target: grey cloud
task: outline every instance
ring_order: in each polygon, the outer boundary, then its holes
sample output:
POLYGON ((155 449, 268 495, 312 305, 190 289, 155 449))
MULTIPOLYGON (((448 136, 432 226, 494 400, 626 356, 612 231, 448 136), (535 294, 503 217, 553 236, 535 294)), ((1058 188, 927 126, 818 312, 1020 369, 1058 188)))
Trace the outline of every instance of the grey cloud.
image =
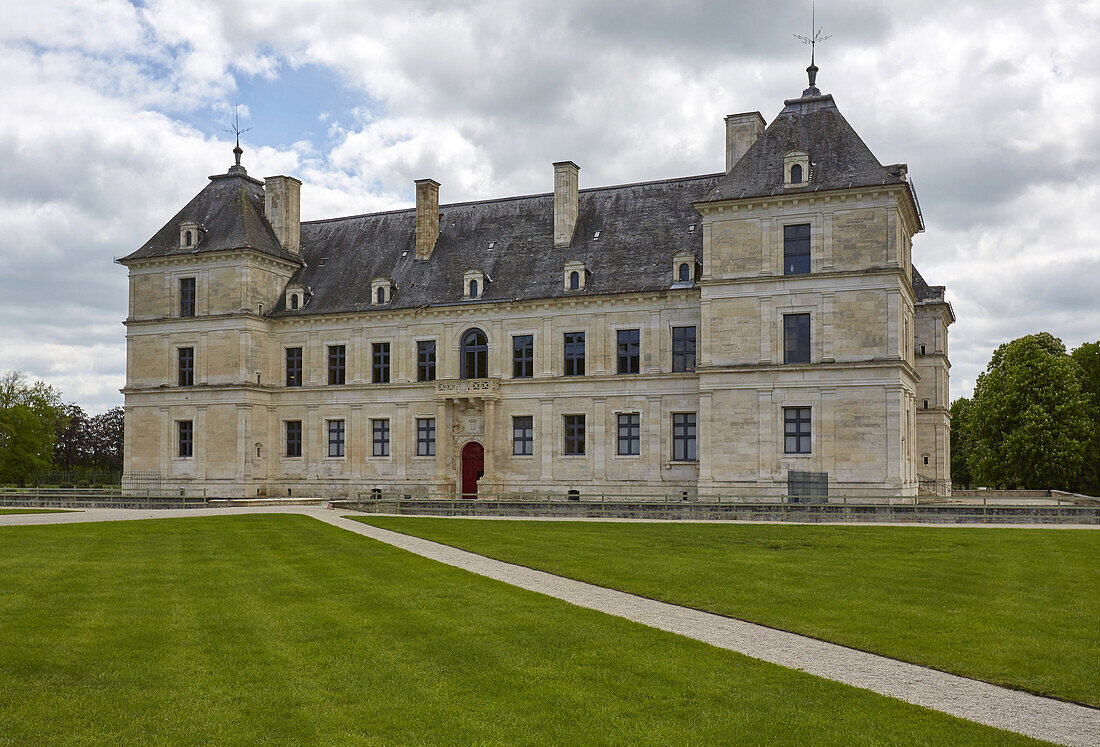
MULTIPOLYGON (((348 139, 307 158, 249 148, 247 166, 261 174, 269 163, 299 163, 305 210, 360 212, 408 202, 413 177, 440 178, 445 201, 550 190, 550 161, 571 157, 582 165, 582 185, 593 185, 721 170, 722 114, 759 108, 769 120, 803 86, 807 52, 790 35, 808 32, 809 3, 633 3, 624 1, 539 3, 418 1, 399 4, 342 0, 325 5, 199 0, 184 5, 152 3, 138 11, 113 3, 99 19, 74 16, 97 37, 39 32, 36 24, 12 23, 0 36, 0 63, 17 90, 0 121, 0 263, 5 277, 0 312, 19 328, 0 332, 0 352, 42 374, 51 371, 98 404, 117 403, 122 368, 118 322, 125 313, 125 271, 109 261, 139 245, 226 164, 227 149, 173 119, 173 115, 231 100, 234 75, 265 70, 269 62, 327 64, 386 106, 373 120, 342 121, 348 139), (412 138, 404 147, 377 137, 380 132, 412 138), (116 360, 90 362, 91 348, 116 360), (46 51, 28 59, 29 42, 46 51)), ((964 393, 999 341, 1041 329, 1081 340, 1100 326, 1100 312, 1087 280, 1099 268, 1081 200, 1036 201, 1042 190, 1095 189, 1100 158, 1100 55, 1088 32, 1098 21, 1095 6, 999 2, 995 19, 985 6, 938 1, 904 6, 852 1, 824 5, 819 21, 833 37, 821 50, 822 83, 883 162, 908 161, 931 229, 915 245, 915 260, 930 282, 947 284, 959 316, 952 343, 954 393, 964 393), (1046 266, 1023 262, 1037 252, 1050 258, 1046 266)))

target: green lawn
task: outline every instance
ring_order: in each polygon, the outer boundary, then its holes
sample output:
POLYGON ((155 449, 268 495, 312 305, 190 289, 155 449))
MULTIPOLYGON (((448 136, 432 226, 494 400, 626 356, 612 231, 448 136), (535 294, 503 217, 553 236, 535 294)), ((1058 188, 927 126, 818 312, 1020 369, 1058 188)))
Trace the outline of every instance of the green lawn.
POLYGON ((466 573, 300 516, 248 515, 0 529, 0 743, 444 743, 886 743, 1006 743, 1023 738, 738 655, 466 573))
POLYGON ((443 542, 499 559, 670 602, 708 610, 1005 685, 1100 706, 1100 530, 704 524, 558 522, 369 517, 366 523, 443 542))
POLYGON ((51 513, 57 513, 72 512, 65 509, 33 508, 4 508, 0 507, 0 515, 17 514, 51 513))

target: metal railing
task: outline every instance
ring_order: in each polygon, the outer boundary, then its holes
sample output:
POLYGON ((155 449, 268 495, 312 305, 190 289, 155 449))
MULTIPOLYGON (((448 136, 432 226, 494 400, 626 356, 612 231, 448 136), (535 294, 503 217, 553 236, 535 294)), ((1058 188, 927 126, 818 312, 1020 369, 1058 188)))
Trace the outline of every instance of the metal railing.
POLYGON ((810 496, 779 494, 757 494, 745 495, 711 494, 679 495, 661 494, 641 495, 634 493, 579 493, 575 495, 558 492, 510 492, 470 494, 431 491, 417 495, 407 492, 374 488, 366 491, 357 491, 354 498, 346 501, 366 504, 381 502, 432 502, 564 504, 578 503, 593 504, 685 504, 779 506, 789 505, 808 506, 984 506, 1065 506, 1082 505, 1080 501, 1066 496, 1039 498, 991 495, 978 497, 957 497, 920 495, 810 496))
POLYGON ((85 507, 203 507, 210 504, 204 489, 196 489, 165 491, 156 493, 138 492, 117 488, 68 488, 39 486, 26 488, 0 487, 0 506, 85 507))

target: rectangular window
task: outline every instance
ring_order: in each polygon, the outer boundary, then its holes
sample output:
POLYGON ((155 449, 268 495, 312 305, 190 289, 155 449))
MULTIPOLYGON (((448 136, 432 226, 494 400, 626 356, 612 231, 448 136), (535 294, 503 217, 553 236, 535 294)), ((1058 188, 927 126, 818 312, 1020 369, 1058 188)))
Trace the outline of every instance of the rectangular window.
POLYGON ((534 348, 532 335, 518 335, 512 337, 513 343, 513 378, 529 378, 533 376, 533 352, 534 348))
POLYGON ((793 407, 784 409, 784 433, 785 437, 784 452, 790 454, 811 454, 811 408, 793 407))
POLYGON ((344 345, 333 345, 328 347, 328 385, 341 385, 345 384, 346 367, 346 349, 344 345))
POLYGON ((533 454, 533 416, 513 416, 513 455, 520 455, 529 456, 533 454))
POLYGON ((783 315, 784 363, 808 363, 810 359, 810 314, 806 313, 783 315))
POLYGON ((564 415, 564 454, 569 455, 585 455, 585 415, 580 414, 578 415, 564 415))
POLYGON ((617 330, 617 374, 636 374, 640 372, 640 329, 635 329, 617 330))
POLYGON ((377 457, 388 457, 390 454, 390 421, 387 419, 371 419, 372 433, 372 456, 377 457))
POLYGON ((182 278, 180 281, 180 317, 194 317, 196 313, 196 278, 182 278))
POLYGON ((390 383, 390 343, 386 342, 372 343, 372 383, 379 384, 390 383))
POLYGON ((624 413, 617 416, 617 454, 622 455, 640 455, 640 413, 624 413))
POLYGON ((328 437, 328 457, 343 457, 345 454, 345 421, 341 419, 327 421, 328 437))
POLYGON ((696 442, 696 413, 673 413, 672 417, 673 437, 673 452, 672 457, 673 461, 697 461, 696 442))
POLYGON ((805 274, 810 273, 810 224, 784 225, 784 275, 805 274))
POLYGON ((193 347, 178 348, 178 386, 194 386, 194 367, 195 359, 193 347))
POLYGON ((285 455, 288 457, 302 457, 302 421, 298 420, 292 421, 286 421, 285 427, 286 433, 286 448, 285 455))
POLYGON ((436 340, 423 340, 417 342, 417 380, 421 382, 427 382, 434 381, 436 377, 436 340))
POLYGON ((417 426, 417 456, 434 456, 436 452, 435 436, 436 432, 435 418, 417 418, 416 422, 417 426))
POLYGON ((673 356, 672 367, 673 372, 691 372, 695 370, 696 362, 696 326, 672 327, 672 334, 673 356))
POLYGON ((580 332, 564 333, 564 376, 583 376, 585 372, 585 332, 580 332))
POLYGON ((187 420, 177 422, 178 428, 178 457, 189 458, 193 456, 193 421, 187 420))
POLYGON ((298 387, 302 386, 303 376, 303 348, 299 347, 285 349, 286 369, 286 386, 291 387, 298 387))

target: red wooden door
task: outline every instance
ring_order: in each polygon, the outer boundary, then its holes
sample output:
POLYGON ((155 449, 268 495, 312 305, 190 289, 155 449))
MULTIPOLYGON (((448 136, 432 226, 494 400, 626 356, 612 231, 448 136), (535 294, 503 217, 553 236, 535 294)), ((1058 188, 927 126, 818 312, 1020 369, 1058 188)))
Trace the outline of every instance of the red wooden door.
POLYGON ((475 442, 470 442, 464 446, 461 453, 462 463, 462 498, 477 498, 477 481, 484 473, 484 450, 482 444, 475 442))

